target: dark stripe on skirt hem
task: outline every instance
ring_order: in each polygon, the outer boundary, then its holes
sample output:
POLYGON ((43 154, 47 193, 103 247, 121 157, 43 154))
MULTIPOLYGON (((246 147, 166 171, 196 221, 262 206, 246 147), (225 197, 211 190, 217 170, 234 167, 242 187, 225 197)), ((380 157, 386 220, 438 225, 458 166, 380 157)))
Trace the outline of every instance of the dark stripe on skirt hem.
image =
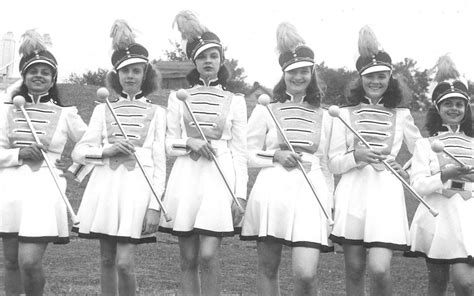
POLYGON ((5 232, 0 232, 0 237, 5 238, 11 238, 18 237, 19 233, 17 232, 11 232, 13 233, 5 232))
POLYGON ((268 241, 282 244, 283 245, 290 247, 302 247, 318 249, 323 253, 332 252, 334 251, 334 247, 329 246, 318 243, 305 241, 298 241, 296 242, 290 241, 272 236, 242 236, 241 234, 240 239, 243 241, 254 241, 263 242, 268 241))
POLYGON ((329 237, 333 242, 342 245, 346 244, 351 245, 360 245, 365 247, 366 248, 371 248, 376 247, 383 248, 400 251, 407 251, 411 248, 407 245, 403 245, 384 242, 366 242, 362 240, 351 239, 347 239, 343 237, 341 237, 335 236, 331 234, 329 237))
POLYGON ((137 239, 137 238, 118 236, 111 235, 99 233, 91 232, 87 234, 85 233, 78 232, 78 234, 79 238, 90 239, 103 239, 108 240, 114 242, 123 243, 136 244, 153 243, 157 242, 156 237, 149 237, 137 239))
POLYGON ((18 240, 19 242, 28 243, 51 243, 60 245, 61 244, 68 244, 70 241, 69 237, 48 236, 38 237, 34 237, 18 236, 18 240))
POLYGON ((203 229, 195 228, 193 230, 189 231, 176 231, 170 228, 160 227, 159 226, 159 231, 161 232, 170 234, 174 236, 183 237, 188 237, 196 234, 201 235, 203 235, 215 237, 232 237, 232 236, 240 234, 241 230, 241 228, 235 228, 235 230, 230 232, 217 232, 203 229))
POLYGON ((445 259, 433 258, 428 257, 425 253, 418 251, 412 252, 414 251, 409 251, 402 254, 406 257, 412 257, 410 258, 419 257, 425 258, 425 259, 428 263, 439 264, 450 264, 463 263, 471 265, 474 265, 474 258, 471 256, 460 258, 445 259))

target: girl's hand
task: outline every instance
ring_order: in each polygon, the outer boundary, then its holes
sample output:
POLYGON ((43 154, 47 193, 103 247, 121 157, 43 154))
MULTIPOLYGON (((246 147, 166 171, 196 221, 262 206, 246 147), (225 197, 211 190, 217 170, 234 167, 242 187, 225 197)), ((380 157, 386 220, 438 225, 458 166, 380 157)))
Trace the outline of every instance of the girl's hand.
MULTIPOLYGON (((242 220, 243 217, 245 212, 241 212, 236 203, 234 202, 233 201, 231 208, 232 215, 233 221, 233 226, 235 227, 239 225, 242 220)), ((244 210, 246 209, 247 201, 244 199, 238 197, 237 199, 244 210)))
POLYGON ((105 158, 109 158, 116 155, 121 154, 128 155, 132 155, 135 151, 134 145, 128 140, 123 139, 116 142, 111 146, 107 148, 104 149, 102 155, 105 158))
POLYGON ((273 161, 276 162, 280 163, 283 167, 289 168, 293 168, 297 166, 298 162, 301 162, 302 160, 300 155, 296 153, 290 152, 292 151, 282 150, 277 150, 274 155, 273 157, 273 161))
POLYGON ((404 170, 400 164, 393 159, 387 159, 386 162, 400 175, 403 179, 408 180, 409 178, 409 174, 404 170))
POLYGON ((60 170, 64 172, 66 172, 72 164, 72 161, 70 159, 66 159, 60 158, 62 159, 57 159, 55 163, 55 167, 60 170))
POLYGON ((448 165, 441 169, 441 179, 442 183, 444 183, 449 180, 457 177, 465 175, 470 174, 473 168, 469 166, 448 165))
POLYGON ((160 211, 157 211, 152 209, 148 209, 145 216, 142 227, 142 234, 148 234, 155 233, 159 230, 158 229, 160 218, 160 211))
POLYGON ((35 143, 34 143, 29 146, 20 148, 19 154, 18 158, 21 160, 25 160, 30 159, 35 161, 39 161, 43 160, 43 156, 40 150, 47 151, 47 148, 43 145, 35 143))
POLYGON ((382 160, 386 159, 385 158, 381 153, 365 147, 357 147, 354 151, 354 158, 357 163, 361 162, 370 163, 378 163, 382 160))
POLYGON ((186 144, 188 148, 190 148, 193 152, 197 153, 202 156, 209 160, 213 159, 212 158, 212 154, 216 153, 215 152, 211 145, 207 142, 201 139, 192 138, 188 138, 186 144))

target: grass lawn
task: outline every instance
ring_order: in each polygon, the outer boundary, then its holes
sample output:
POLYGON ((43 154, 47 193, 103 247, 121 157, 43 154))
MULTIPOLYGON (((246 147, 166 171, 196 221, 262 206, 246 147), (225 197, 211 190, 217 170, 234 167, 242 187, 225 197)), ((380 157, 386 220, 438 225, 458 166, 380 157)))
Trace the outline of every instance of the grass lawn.
MULTIPOLYGON (((47 276, 46 295, 96 295, 100 294, 99 245, 97 241, 83 240, 72 235, 71 243, 64 246, 49 245, 45 256, 44 265, 47 276)), ((179 284, 179 252, 176 238, 166 234, 158 234, 158 244, 141 245, 137 248, 136 267, 139 295, 176 295, 179 284)), ((221 286, 223 295, 256 295, 256 276, 257 258, 255 243, 242 242, 236 237, 224 239, 221 254, 222 269, 221 286)), ((423 295, 426 290, 426 268, 423 259, 406 258, 395 252, 392 265, 392 273, 395 295, 423 295)), ((343 255, 338 248, 336 253, 323 254, 320 258, 318 278, 320 295, 345 295, 343 255)), ((88 86, 63 85, 60 89, 67 102, 75 102, 82 117, 88 122, 94 105, 96 87, 88 86)), ((280 269, 280 283, 283 295, 290 295, 292 290, 291 251, 285 246, 280 269)), ((67 193, 73 207, 77 211, 86 182, 80 184, 69 182, 67 193)), ((408 195, 406 201, 410 221, 418 203, 408 195)), ((162 93, 151 98, 159 104, 166 104, 167 93, 162 93)), ((249 189, 253 185, 257 172, 256 170, 250 170, 249 189)), ((403 163, 409 156, 404 149, 398 158, 403 163)), ((414 117, 418 126, 422 126, 422 115, 417 113, 414 117)), ((3 256, 0 260, 0 281, 3 281, 3 256)), ((173 159, 168 159, 168 173, 172 166, 173 159)), ((72 149, 69 144, 67 150, 72 149)))

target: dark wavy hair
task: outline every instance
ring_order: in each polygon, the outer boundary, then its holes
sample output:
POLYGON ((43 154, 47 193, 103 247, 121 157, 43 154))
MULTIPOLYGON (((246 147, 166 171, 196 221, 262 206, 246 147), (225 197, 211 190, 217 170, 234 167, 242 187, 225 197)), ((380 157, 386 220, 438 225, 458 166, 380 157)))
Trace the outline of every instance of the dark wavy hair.
MULTIPOLYGON (((219 69, 217 75, 218 80, 216 81, 225 89, 227 85, 227 82, 230 76, 230 72, 224 64, 222 64, 219 69)), ((189 72, 186 77, 187 80, 191 86, 194 86, 198 84, 200 80, 200 75, 196 68, 195 68, 189 72)))
MULTIPOLYGON (((411 100, 411 96, 408 88, 403 80, 402 76, 395 77, 392 75, 389 80, 388 87, 386 91, 383 96, 383 103, 384 107, 389 108, 394 108, 406 103, 411 100)), ((362 77, 360 76, 355 80, 349 84, 349 89, 348 93, 347 98, 349 105, 358 105, 365 96, 365 92, 363 88, 362 81, 362 77)))
MULTIPOLYGON (((48 91, 48 92, 51 97, 56 103, 56 104, 60 106, 64 106, 62 101, 61 100, 59 91, 57 85, 57 74, 53 79, 53 84, 49 90, 48 91)), ((25 77, 26 76, 22 75, 23 81, 19 89, 14 91, 12 94, 12 100, 15 96, 19 95, 24 97, 27 98, 29 97, 29 92, 27 87, 25 83, 25 77)))
MULTIPOLYGON (((306 90, 306 94, 303 100, 316 107, 319 107, 321 103, 321 100, 324 95, 325 84, 319 77, 315 69, 312 69, 311 79, 309 84, 306 90)), ((273 89, 273 96, 274 96, 273 100, 283 103, 292 98, 286 93, 287 87, 286 89, 286 84, 284 78, 284 71, 280 80, 273 89)))
MULTIPOLYGON (((144 79, 141 86, 141 90, 144 96, 146 96, 156 91, 160 88, 161 75, 158 69, 153 65, 148 63, 145 70, 144 79)), ((123 88, 120 84, 118 72, 112 70, 107 73, 106 78, 106 84, 107 88, 112 89, 116 94, 121 95, 123 88)))
MULTIPOLYGON (((425 126, 429 133, 429 136, 437 135, 438 132, 444 129, 442 120, 440 115, 438 111, 433 104, 428 110, 426 117, 426 121, 425 126)), ((472 114, 471 109, 469 104, 465 104, 465 113, 464 117, 461 122, 460 127, 460 131, 464 132, 468 136, 472 137, 474 136, 472 124, 472 114)))

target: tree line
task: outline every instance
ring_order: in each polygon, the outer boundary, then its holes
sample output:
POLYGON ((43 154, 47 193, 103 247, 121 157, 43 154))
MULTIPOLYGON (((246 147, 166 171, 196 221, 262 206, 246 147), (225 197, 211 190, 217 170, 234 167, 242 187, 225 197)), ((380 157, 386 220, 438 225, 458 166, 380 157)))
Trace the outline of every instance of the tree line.
MULTIPOLYGON (((408 88, 411 94, 411 98, 408 98, 408 105, 412 110, 425 111, 430 105, 430 99, 429 88, 432 82, 432 71, 427 69, 418 69, 416 61, 410 58, 404 58, 404 60, 394 64, 394 75, 404 82, 408 88)), ((344 68, 331 68, 322 62, 316 65, 316 69, 319 76, 324 83, 325 95, 322 103, 329 104, 345 105, 349 87, 358 77, 358 73, 344 68)), ((228 59, 224 62, 231 74, 228 82, 227 89, 235 93, 248 94, 251 89, 251 85, 246 81, 247 77, 244 68, 239 66, 237 59, 228 59)), ((83 74, 71 73, 65 82, 74 84, 105 86, 105 78, 108 71, 99 67, 95 72, 90 70, 83 74)), ((164 51, 164 59, 153 60, 152 64, 162 60, 167 61, 187 61, 186 55, 179 42, 171 42, 173 49, 164 51)), ((470 96, 474 95, 474 83, 468 80, 470 96)))

